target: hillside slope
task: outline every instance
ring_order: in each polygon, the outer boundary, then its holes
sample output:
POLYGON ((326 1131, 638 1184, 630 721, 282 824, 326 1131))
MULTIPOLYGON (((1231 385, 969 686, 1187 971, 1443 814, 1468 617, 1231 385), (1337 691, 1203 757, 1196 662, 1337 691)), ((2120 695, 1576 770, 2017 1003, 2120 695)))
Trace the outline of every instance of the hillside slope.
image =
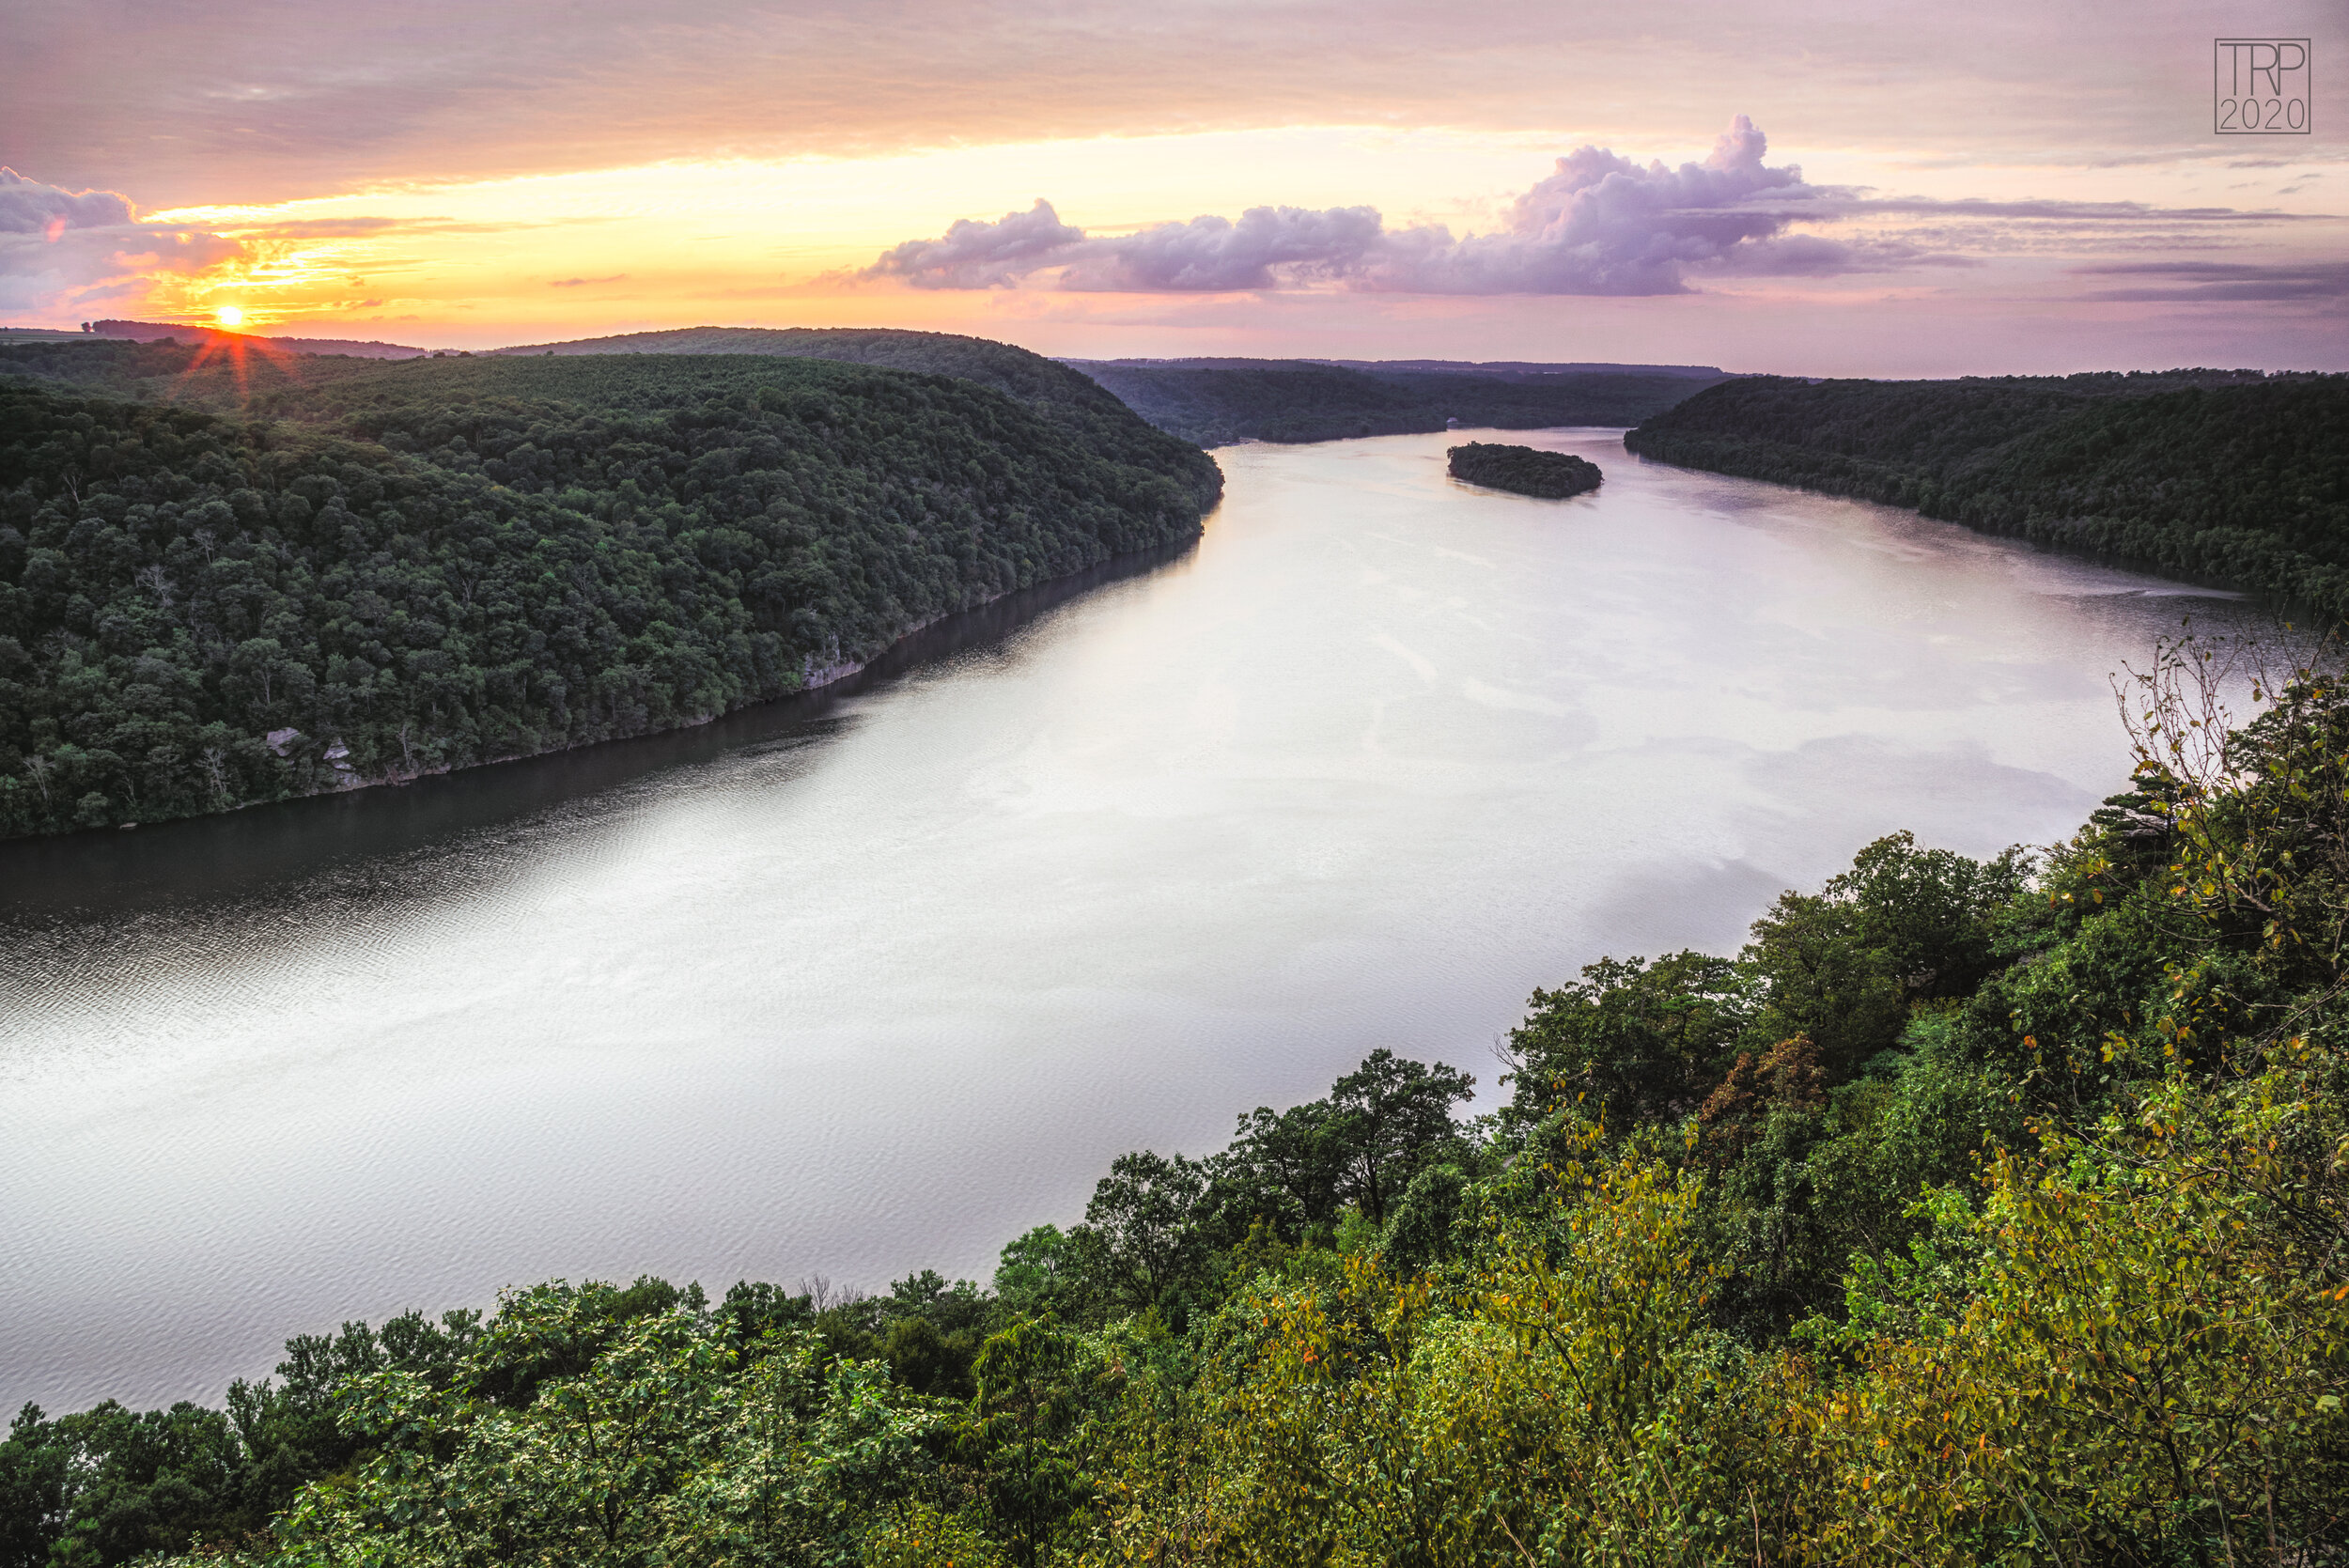
MULTIPOLYGON (((491 351, 500 357, 630 354, 726 354, 804 357, 946 376, 972 381, 1026 403, 1090 441, 1124 443, 1134 436, 1134 423, 1127 408, 1086 377, 1055 361, 1011 345, 965 335, 888 329, 777 329, 699 327, 554 343, 520 346, 491 351)), ((1156 445, 1174 461, 1174 446, 1156 445)))
MULTIPOLYGON (((128 399, 42 378, 0 376, 0 835, 155 820, 676 727, 825 679, 940 616, 1117 556, 1193 537, 1221 481, 1210 460, 1112 406, 1072 422, 966 380, 799 358, 705 356, 275 362, 246 379, 182 352, 177 404, 128 399)), ((116 370, 152 369, 169 350, 148 347, 116 370)))
POLYGON ((2170 574, 2258 591, 2337 618, 2349 613, 2349 376, 2186 371, 2149 375, 1899 382, 1743 380, 1710 388, 1626 434, 1626 447, 1644 458, 1919 508, 1925 515, 2065 550, 2122 558, 2170 574))
MULTIPOLYGON (((1210 505, 1221 486, 1221 472, 1187 440, 1159 433, 1089 378, 1055 361, 1004 343, 952 334, 883 329, 759 329, 709 327, 519 347, 435 360, 442 372, 486 359, 715 355, 817 359, 948 377, 975 383, 1018 400, 1097 450, 1122 460, 1183 473, 1210 505)), ((29 375, 150 398, 194 403, 220 411, 243 411, 270 393, 371 378, 383 366, 350 356, 280 352, 257 339, 188 344, 84 339, 0 349, 0 376, 29 375)), ((309 399, 268 404, 271 411, 301 419, 309 399)))

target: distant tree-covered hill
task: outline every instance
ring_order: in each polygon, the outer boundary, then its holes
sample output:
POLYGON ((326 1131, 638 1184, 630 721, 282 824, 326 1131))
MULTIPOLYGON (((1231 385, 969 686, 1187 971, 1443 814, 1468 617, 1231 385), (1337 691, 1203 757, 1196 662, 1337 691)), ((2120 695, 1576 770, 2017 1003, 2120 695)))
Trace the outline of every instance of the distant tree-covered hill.
POLYGON ((1409 360, 1366 360, 1329 359, 1303 362, 1330 365, 1374 372, 1428 372, 1508 378, 1544 378, 1568 374, 1652 376, 1696 380, 1708 385, 1728 378, 1719 366, 1608 362, 1466 361, 1423 359, 1409 360))
POLYGON ((1233 360, 1191 363, 1073 362, 1158 427, 1206 446, 1252 440, 1287 442, 1440 430, 1450 426, 1521 429, 1577 425, 1634 425, 1720 380, 1719 375, 1648 369, 1537 372, 1437 366, 1425 361, 1391 368, 1309 362, 1233 360))
POLYGON ((942 615, 1113 557, 1192 537, 1221 480, 1206 455, 1151 428, 1072 374, 1040 360, 1039 384, 1077 381, 1075 418, 964 379, 801 358, 727 356, 464 358, 384 363, 99 343, 1 349, 0 433, 0 835, 156 820, 669 728, 804 688, 942 615))
POLYGON ((2120 558, 2170 574, 2263 592, 2334 617, 2349 616, 2349 376, 2189 370, 2166 373, 1896 382, 1749 378, 1719 385, 1649 419, 1626 436, 1626 448, 1645 458, 1919 508, 1924 514, 2061 549, 2120 558))
POLYGON ((380 359, 422 358, 432 351, 423 348, 380 341, 244 334, 185 324, 103 319, 85 324, 85 331, 107 338, 142 342, 171 340, 188 344, 227 348, 241 347, 283 352, 330 354, 380 359))
POLYGON ((976 382, 1021 401, 1092 441, 1130 441, 1134 425, 1128 409, 1087 377, 1057 362, 1007 344, 958 334, 881 329, 777 329, 699 327, 492 349, 497 356, 555 356, 627 354, 728 354, 806 357, 947 376, 976 382))
POLYGON ((380 363, 344 356, 321 356, 281 349, 261 340, 171 339, 147 341, 83 335, 0 345, 0 380, 29 379, 161 401, 188 402, 229 412, 257 392, 381 369, 380 363))
MULTIPOLYGON (((775 329, 696 327, 445 355, 458 359, 609 357, 615 355, 734 355, 819 359, 952 377, 1005 394, 1089 442, 1124 450, 1140 437, 1161 458, 1175 449, 1143 436, 1126 406, 1085 375, 1052 360, 1004 343, 957 334, 881 329, 775 329)), ((182 342, 83 340, 24 346, 0 361, 0 373, 32 374, 153 397, 241 411, 256 396, 288 386, 315 387, 371 371, 346 355, 286 352, 268 339, 189 333, 182 342)))

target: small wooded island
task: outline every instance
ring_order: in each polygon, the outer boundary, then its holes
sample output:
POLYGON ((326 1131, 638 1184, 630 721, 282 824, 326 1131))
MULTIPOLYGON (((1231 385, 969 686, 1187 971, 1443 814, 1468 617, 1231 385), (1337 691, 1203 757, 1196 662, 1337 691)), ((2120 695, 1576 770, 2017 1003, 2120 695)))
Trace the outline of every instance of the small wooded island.
POLYGON ((1595 464, 1579 457, 1510 444, 1472 442, 1450 448, 1448 471, 1454 478, 1535 498, 1563 499, 1596 489, 1603 480, 1602 471, 1595 464))

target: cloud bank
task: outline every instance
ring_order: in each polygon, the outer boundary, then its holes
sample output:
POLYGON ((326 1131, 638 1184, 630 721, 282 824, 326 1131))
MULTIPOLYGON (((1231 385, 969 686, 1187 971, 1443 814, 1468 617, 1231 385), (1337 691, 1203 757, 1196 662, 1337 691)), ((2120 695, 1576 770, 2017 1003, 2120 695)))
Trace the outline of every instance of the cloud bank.
POLYGON ((141 292, 133 285, 158 272, 191 272, 245 257, 245 248, 235 241, 198 228, 140 223, 129 200, 115 193, 98 190, 76 193, 28 179, 0 165, 0 310, 70 308, 95 305, 141 292))
POLYGON ((2136 278, 2138 283, 2089 291, 2080 297, 2090 301, 2133 303, 2249 302, 2258 303, 2349 300, 2349 263, 2263 264, 2201 261, 2171 261, 2098 265, 2072 269, 2074 275, 2136 278))
MULTIPOLYGON (((1903 157, 1985 165, 2211 159, 2237 150, 2192 132, 2198 92, 2183 43, 2207 32, 2201 8, 2172 0, 2125 8, 2008 0, 1895 8, 1865 0, 1675 0, 1661 23, 1654 7, 1500 0, 1432 13, 1423 0, 1298 0, 1252 7, 1225 0, 1154 0, 1143 25, 1117 0, 897 0, 854 7, 825 0, 568 0, 558 10, 463 0, 11 0, 0 12, 0 150, 60 184, 109 184, 153 207, 275 201, 428 177, 459 180, 708 158, 856 157, 879 151, 1299 126, 1421 126, 1509 134, 1570 125, 1645 137, 1711 121, 1717 103, 1775 103, 1776 129, 1844 148, 1897 147, 1903 157)), ((2340 0, 2263 0, 2260 27, 2277 35, 2338 33, 2340 0)))
POLYGON ((1126 236, 1092 236, 1062 221, 1047 200, 994 222, 957 221, 941 239, 906 241, 886 252, 860 275, 928 288, 1008 287, 1037 272, 1057 272, 1061 288, 1144 292, 1227 292, 1328 284, 1366 290, 1446 295, 1658 295, 1688 292, 1691 271, 1818 276, 1941 258, 1890 241, 1856 243, 1786 232, 1793 223, 1830 217, 1850 194, 1805 183, 1798 165, 1770 166, 1764 132, 1740 114, 1702 163, 1642 165, 1592 145, 1557 159, 1554 172, 1517 197, 1499 231, 1456 237, 1443 225, 1389 228, 1374 208, 1257 207, 1233 220, 1215 215, 1157 225, 1126 236))
POLYGON ((1008 214, 994 223, 957 220, 940 240, 908 241, 884 253, 863 276, 896 276, 924 288, 971 288, 1010 287, 1028 272, 1052 264, 1087 241, 1082 231, 1063 224, 1050 205, 1040 197, 1028 212, 1008 214))
MULTIPOLYGON (((929 289, 1006 289, 1045 275, 1061 290, 1155 293, 1236 292, 1315 287, 1423 295, 1657 296, 1688 293, 1703 277, 1824 277, 1925 266, 1979 267, 1978 252, 2015 252, 2077 241, 2203 244, 2185 233, 2231 225, 2337 222, 2329 216, 2217 208, 2164 208, 2130 201, 1992 200, 1880 196, 1861 188, 1809 184, 1797 164, 1769 165, 1765 132, 1740 114, 1702 163, 1641 164, 1593 145, 1558 159, 1552 173, 1514 199, 1497 230, 1456 237, 1444 225, 1389 227, 1375 208, 1254 207, 1235 220, 1214 215, 1156 225, 1128 235, 1093 235, 1062 220, 1049 200, 992 222, 959 219, 941 238, 898 243, 856 275, 929 289), (1796 225, 1859 225, 1863 229, 1842 238, 1796 230, 1796 225), (2143 231, 2156 225, 2179 232, 2147 241, 2143 231)), ((2291 299, 2326 295, 2329 274, 2276 279, 2201 277, 2191 291, 2095 293, 2087 299, 2291 299)))

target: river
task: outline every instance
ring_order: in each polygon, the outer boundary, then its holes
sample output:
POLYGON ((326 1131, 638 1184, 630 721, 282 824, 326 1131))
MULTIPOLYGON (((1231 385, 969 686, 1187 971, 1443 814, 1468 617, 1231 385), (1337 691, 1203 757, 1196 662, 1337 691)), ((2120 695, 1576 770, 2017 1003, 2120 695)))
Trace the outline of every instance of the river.
POLYGON ((0 1405, 217 1400, 230 1376, 266 1374, 284 1337, 408 1309, 491 1304, 499 1288, 555 1278, 830 1281, 871 1289, 922 1266, 985 1279, 1003 1242, 1038 1221, 1070 1222, 1116 1153, 1220 1148, 1242 1110, 1314 1097, 1376 1046, 1492 1077, 1529 991, 1603 955, 1735 946, 1781 888, 1816 886, 1873 837, 1900 828, 1972 855, 2064 837, 2127 772, 2108 675, 2186 614, 2223 625, 2246 606, 1872 505, 1640 463, 1606 430, 1500 437, 1588 455, 1608 472, 1599 493, 1557 504, 1469 489, 1444 475, 1444 435, 1222 450, 1228 495, 1198 546, 1002 630, 1015 606, 942 635, 959 651, 693 732, 343 797, 0 851, 0 1405))

